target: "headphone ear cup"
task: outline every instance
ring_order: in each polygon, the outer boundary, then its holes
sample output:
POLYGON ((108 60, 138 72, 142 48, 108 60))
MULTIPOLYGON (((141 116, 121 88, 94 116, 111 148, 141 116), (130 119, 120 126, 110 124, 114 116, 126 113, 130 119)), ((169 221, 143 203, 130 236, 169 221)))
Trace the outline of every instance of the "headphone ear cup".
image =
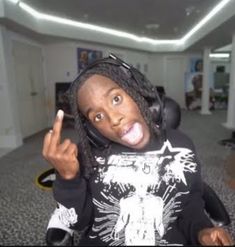
POLYGON ((179 104, 174 100, 168 97, 165 97, 164 105, 164 114, 166 121, 166 126, 171 128, 176 129, 178 128, 181 122, 181 109, 179 104))
POLYGON ((153 101, 150 107, 149 108, 152 114, 152 118, 153 122, 154 122, 158 125, 160 124, 162 119, 161 114, 161 108, 159 103, 157 102, 159 101, 153 101))
POLYGON ((100 149, 109 147, 110 141, 110 140, 104 137, 88 120, 85 120, 84 123, 84 127, 87 133, 88 138, 91 144, 95 147, 100 149))

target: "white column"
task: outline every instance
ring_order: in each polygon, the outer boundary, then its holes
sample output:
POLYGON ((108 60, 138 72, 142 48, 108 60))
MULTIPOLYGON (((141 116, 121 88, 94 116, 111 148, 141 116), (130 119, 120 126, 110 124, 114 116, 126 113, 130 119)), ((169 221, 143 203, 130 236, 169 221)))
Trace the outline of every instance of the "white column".
POLYGON ((210 109, 209 111, 210 93, 210 82, 209 84, 210 76, 210 59, 209 54, 210 56, 210 50, 209 48, 205 48, 204 50, 203 57, 203 79, 202 88, 201 105, 201 109, 200 113, 203 114, 211 114, 210 109))
POLYGON ((229 90, 228 101, 227 118, 227 122, 223 124, 226 128, 230 129, 235 130, 235 34, 233 34, 232 44, 231 61, 230 77, 229 84, 229 90))

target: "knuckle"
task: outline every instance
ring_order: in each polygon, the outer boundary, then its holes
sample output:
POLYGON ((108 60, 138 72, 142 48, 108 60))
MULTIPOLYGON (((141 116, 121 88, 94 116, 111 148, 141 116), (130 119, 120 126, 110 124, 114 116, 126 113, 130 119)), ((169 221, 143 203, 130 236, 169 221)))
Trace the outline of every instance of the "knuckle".
POLYGON ((64 142, 67 144, 71 144, 72 143, 71 140, 67 138, 67 140, 66 138, 64 142))
POLYGON ((52 160, 53 158, 54 160, 55 156, 53 152, 48 152, 47 155, 48 158, 52 160))
POLYGON ((65 157, 59 152, 55 154, 55 159, 57 160, 61 160, 65 157))
POLYGON ((72 143, 71 146, 71 148, 76 149, 76 144, 72 143))

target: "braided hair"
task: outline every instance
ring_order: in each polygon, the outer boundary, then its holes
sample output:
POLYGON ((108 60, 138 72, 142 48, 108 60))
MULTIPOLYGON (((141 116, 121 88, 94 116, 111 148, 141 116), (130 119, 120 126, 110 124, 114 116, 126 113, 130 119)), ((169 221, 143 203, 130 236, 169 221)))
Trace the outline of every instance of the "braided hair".
POLYGON ((81 171, 86 178, 90 177, 93 171, 93 165, 91 164, 96 164, 96 161, 92 152, 91 146, 88 138, 87 133, 84 127, 84 117, 78 108, 77 99, 78 91, 85 81, 93 75, 98 74, 109 78, 122 88, 136 103, 139 108, 142 115, 144 119, 149 127, 152 134, 156 135, 163 140, 164 125, 162 124, 158 126, 156 124, 153 120, 152 113, 149 108, 149 102, 153 101, 157 99, 162 108, 162 103, 156 89, 144 75, 139 71, 132 66, 131 69, 127 69, 122 66, 114 64, 108 63, 98 63, 97 64, 79 75, 72 84, 69 91, 69 97, 71 109, 75 122, 75 129, 78 135, 78 141, 79 157, 82 161, 81 171))

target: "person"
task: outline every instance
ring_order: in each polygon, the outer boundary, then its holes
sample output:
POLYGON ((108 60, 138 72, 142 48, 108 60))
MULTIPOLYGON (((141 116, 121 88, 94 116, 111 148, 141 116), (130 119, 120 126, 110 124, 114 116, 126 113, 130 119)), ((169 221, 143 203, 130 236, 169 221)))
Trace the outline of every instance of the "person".
POLYGON ((232 245, 232 238, 224 228, 214 226, 204 211, 204 202, 202 196, 202 181, 200 171, 200 165, 193 142, 180 130, 171 129, 166 127, 162 109, 163 105, 154 86, 149 82, 147 78, 136 69, 115 57, 111 56, 98 61, 81 72, 72 84, 70 97, 71 107, 75 121, 75 129, 78 136, 76 145, 70 139, 61 140, 61 136, 63 117, 63 111, 59 110, 52 128, 44 137, 42 155, 55 168, 56 178, 53 184, 53 194, 58 206, 57 210, 59 221, 63 226, 71 231, 77 230, 82 232, 79 245, 151 245, 232 245), (158 113, 161 117, 156 123, 149 106, 150 99, 159 103, 161 107, 158 113), (90 131, 98 136, 91 141, 90 131), (96 141, 104 137, 103 145, 96 141))

